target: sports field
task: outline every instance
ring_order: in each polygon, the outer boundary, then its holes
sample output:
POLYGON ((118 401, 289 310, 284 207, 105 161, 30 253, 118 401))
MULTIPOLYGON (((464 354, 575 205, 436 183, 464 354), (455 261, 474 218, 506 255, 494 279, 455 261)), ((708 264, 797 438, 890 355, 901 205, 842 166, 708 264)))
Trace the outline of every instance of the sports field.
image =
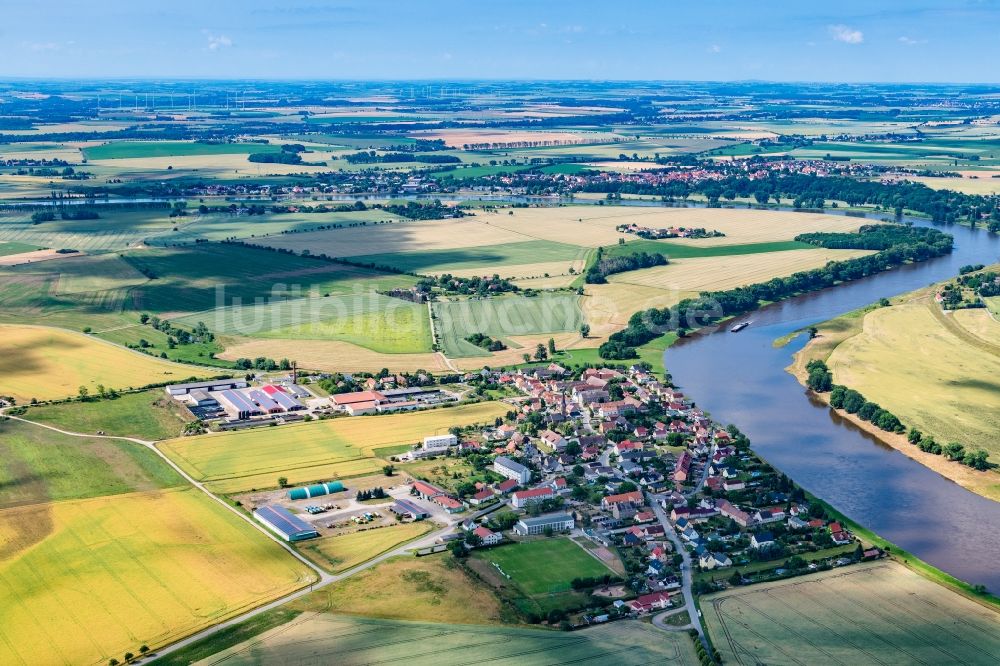
MULTIPOLYGON (((433 304, 436 331, 445 353, 451 357, 488 356, 488 352, 464 339, 476 332, 503 339, 512 347, 511 337, 577 331, 583 322, 583 315, 576 294, 543 294, 534 297, 520 296, 509 296, 486 299, 471 299, 440 301, 433 304)), ((525 352, 533 353, 534 349, 524 349, 525 352)))
POLYGON ((698 663, 691 640, 686 634, 665 632, 635 621, 617 622, 570 633, 528 629, 366 619, 321 613, 305 613, 288 623, 197 663, 202 665, 221 664, 302 663, 306 661, 331 662, 347 666, 401 662, 418 666, 460 666, 489 663, 504 666, 545 666, 553 664, 600 663, 633 666, 648 664, 694 665, 698 663))
MULTIPOLYGON (((927 299, 873 310, 864 317, 862 332, 841 343, 830 355, 828 362, 836 381, 859 391, 868 399, 878 403, 895 414, 907 425, 913 425, 943 443, 957 441, 969 448, 984 448, 996 457, 1000 452, 996 434, 1000 427, 1000 386, 994 381, 1000 371, 1000 345, 972 334, 961 325, 965 318, 942 313, 938 305, 927 299)), ((979 323, 1000 328, 1000 324, 991 321, 979 323)))
POLYGON ((509 577, 509 582, 517 587, 527 596, 542 596, 570 591, 573 578, 591 578, 615 573, 580 546, 567 538, 558 537, 531 541, 475 551, 472 556, 496 566, 509 577))
POLYGON ((326 537, 305 543, 300 546, 300 551, 318 565, 332 573, 340 573, 380 555, 431 530, 434 526, 429 522, 418 522, 404 523, 337 536, 326 537))
POLYGON ((0 510, 0 534, 4 557, 0 558, 0 664, 105 664, 146 643, 153 649, 310 583, 311 573, 274 543, 195 489, 176 489, 53 503, 0 510))
POLYGON ((0 325, 0 394, 13 396, 24 404, 34 398, 45 400, 69 397, 77 394, 79 386, 86 386, 91 393, 96 392, 96 385, 101 384, 108 388, 121 389, 161 382, 179 382, 193 376, 203 376, 207 372, 203 369, 172 363, 124 349, 81 333, 39 326, 0 325))
POLYGON ((701 605, 712 640, 726 664, 994 664, 1000 661, 1000 614, 919 576, 896 562, 878 562, 820 573, 788 581, 761 584, 702 597, 701 605))
POLYGON ((391 415, 352 417, 287 425, 278 429, 262 428, 239 432, 219 433, 169 440, 157 446, 197 479, 208 482, 213 489, 222 492, 275 487, 279 476, 286 476, 291 484, 336 477, 356 476, 377 471, 383 462, 373 457, 373 449, 386 446, 420 442, 424 436, 446 433, 450 427, 458 425, 485 424, 506 413, 509 407, 497 402, 485 402, 457 407, 391 415))

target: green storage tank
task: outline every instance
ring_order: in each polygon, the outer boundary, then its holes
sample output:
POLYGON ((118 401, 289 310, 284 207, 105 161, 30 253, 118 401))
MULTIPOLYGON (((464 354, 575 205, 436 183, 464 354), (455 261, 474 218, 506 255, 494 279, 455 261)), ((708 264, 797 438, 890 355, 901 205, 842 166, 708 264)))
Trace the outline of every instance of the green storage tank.
POLYGON ((290 500, 299 500, 308 499, 328 494, 340 492, 344 490, 343 484, 339 481, 335 481, 326 483, 311 485, 306 487, 294 488, 287 493, 290 500))

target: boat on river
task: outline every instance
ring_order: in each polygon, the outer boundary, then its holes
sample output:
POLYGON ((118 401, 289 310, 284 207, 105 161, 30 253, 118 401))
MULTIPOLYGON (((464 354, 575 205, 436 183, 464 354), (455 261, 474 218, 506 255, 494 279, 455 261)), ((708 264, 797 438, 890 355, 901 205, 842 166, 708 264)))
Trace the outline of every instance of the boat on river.
POLYGON ((751 321, 746 321, 737 324, 730 329, 730 332, 735 333, 741 331, 750 325, 751 321))

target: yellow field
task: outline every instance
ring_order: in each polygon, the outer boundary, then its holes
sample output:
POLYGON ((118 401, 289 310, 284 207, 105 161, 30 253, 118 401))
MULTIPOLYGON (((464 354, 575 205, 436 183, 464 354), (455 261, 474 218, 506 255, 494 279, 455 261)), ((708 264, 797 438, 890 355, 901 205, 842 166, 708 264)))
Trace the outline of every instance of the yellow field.
POLYGON ((985 308, 971 309, 957 310, 948 315, 958 324, 972 335, 989 344, 998 346, 1000 351, 1000 322, 993 318, 989 310, 985 308))
POLYGON ((300 367, 316 370, 345 372, 360 371, 377 371, 384 367, 396 372, 411 372, 421 369, 431 372, 443 372, 449 369, 442 356, 436 353, 392 354, 378 352, 343 341, 329 340, 310 340, 306 343, 297 340, 277 339, 236 339, 234 344, 231 340, 224 352, 217 354, 219 358, 230 360, 263 356, 271 358, 294 358, 300 367))
POLYGON ((484 402, 456 407, 381 416, 348 417, 268 428, 213 434, 168 440, 159 445, 163 451, 195 478, 209 482, 213 490, 224 492, 276 486, 278 476, 286 476, 292 484, 331 478, 370 474, 382 466, 382 461, 373 457, 375 449, 386 446, 416 443, 426 436, 446 433, 452 426, 490 423, 508 411, 508 406, 498 402, 484 402))
MULTIPOLYGON (((274 175, 323 171, 329 171, 330 167, 325 164, 320 166, 309 166, 301 164, 255 163, 248 160, 247 153, 228 154, 184 155, 90 160, 87 166, 96 166, 125 171, 161 171, 166 172, 168 167, 173 167, 172 171, 186 170, 207 172, 215 177, 224 176, 234 177, 243 176, 274 175)), ((324 162, 332 158, 332 154, 315 152, 304 156, 304 162, 324 162)))
POLYGON ((914 425, 942 442, 957 441, 969 447, 987 449, 995 458, 1000 451, 996 434, 1000 429, 1000 391, 994 379, 1000 375, 1000 350, 964 336, 968 334, 948 320, 952 315, 937 314, 938 306, 932 302, 918 301, 875 310, 865 316, 861 333, 842 342, 830 356, 828 362, 836 381, 855 389, 895 414, 905 423, 914 425))
POLYGON ((937 190, 950 190, 975 195, 992 195, 1000 193, 1000 178, 992 178, 992 172, 983 172, 976 178, 911 177, 907 180, 920 183, 937 190))
POLYGON ((308 584, 313 574, 271 541, 193 488, 96 498, 0 511, 0 542, 7 544, 0 566, 0 664, 103 664, 145 644, 156 648, 308 584), (43 534, 11 533, 10 524, 33 525, 43 534), (36 512, 31 522, 18 519, 25 512, 36 512))
POLYGON ((291 607, 311 611, 350 613, 375 618, 409 620, 429 620, 451 624, 499 624, 502 610, 498 598, 485 586, 476 584, 452 560, 448 554, 417 558, 404 556, 389 559, 363 572, 293 602, 291 607))
POLYGON ((1000 662, 1000 614, 922 577, 899 564, 885 560, 821 573, 790 580, 736 588, 701 598, 708 630, 725 663, 761 664, 994 664, 1000 662))
POLYGON ((79 386, 86 386, 93 393, 98 383, 108 388, 122 389, 160 382, 181 381, 192 376, 210 374, 206 370, 165 361, 127 350, 80 333, 46 327, 30 326, 0 325, 0 395, 12 395, 22 403, 34 398, 45 400, 76 396, 79 386))
POLYGON ((416 221, 293 234, 262 239, 263 243, 274 247, 290 249, 298 252, 307 248, 314 254, 323 253, 337 257, 433 250, 446 250, 467 247, 477 247, 533 240, 519 233, 508 231, 501 227, 486 223, 495 217, 478 213, 474 216, 455 219, 416 221))
POLYGON ((696 291, 674 291, 622 282, 612 281, 605 284, 590 284, 585 286, 585 294, 581 301, 581 306, 586 320, 591 327, 591 337, 597 339, 605 338, 612 333, 625 327, 632 313, 651 308, 661 308, 673 305, 687 297, 698 296, 696 291))
POLYGON ((865 255, 871 252, 863 250, 833 250, 818 248, 769 253, 684 259, 673 260, 667 265, 610 276, 608 280, 612 283, 652 287, 676 294, 684 292, 718 291, 766 281, 775 277, 789 276, 796 272, 819 268, 832 260, 844 260, 865 255))
POLYGON ((612 140, 615 135, 604 133, 518 130, 499 130, 447 129, 413 132, 411 136, 418 139, 429 140, 443 139, 447 146, 460 148, 468 144, 496 144, 504 146, 529 142, 545 142, 570 145, 584 143, 593 143, 612 140))
POLYGON ((395 548, 430 531, 435 526, 431 523, 422 521, 393 525, 386 527, 356 532, 341 536, 326 537, 303 544, 299 549, 304 555, 321 567, 333 573, 343 572, 395 548))

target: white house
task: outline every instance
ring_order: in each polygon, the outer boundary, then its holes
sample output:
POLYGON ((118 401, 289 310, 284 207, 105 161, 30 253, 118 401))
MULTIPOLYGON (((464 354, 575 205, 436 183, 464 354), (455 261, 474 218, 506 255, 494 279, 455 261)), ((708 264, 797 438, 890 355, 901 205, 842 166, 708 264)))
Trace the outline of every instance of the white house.
POLYGON ((458 441, 456 436, 452 434, 445 435, 438 435, 425 437, 423 441, 423 449, 426 450, 443 451, 453 446, 457 445, 458 441))

